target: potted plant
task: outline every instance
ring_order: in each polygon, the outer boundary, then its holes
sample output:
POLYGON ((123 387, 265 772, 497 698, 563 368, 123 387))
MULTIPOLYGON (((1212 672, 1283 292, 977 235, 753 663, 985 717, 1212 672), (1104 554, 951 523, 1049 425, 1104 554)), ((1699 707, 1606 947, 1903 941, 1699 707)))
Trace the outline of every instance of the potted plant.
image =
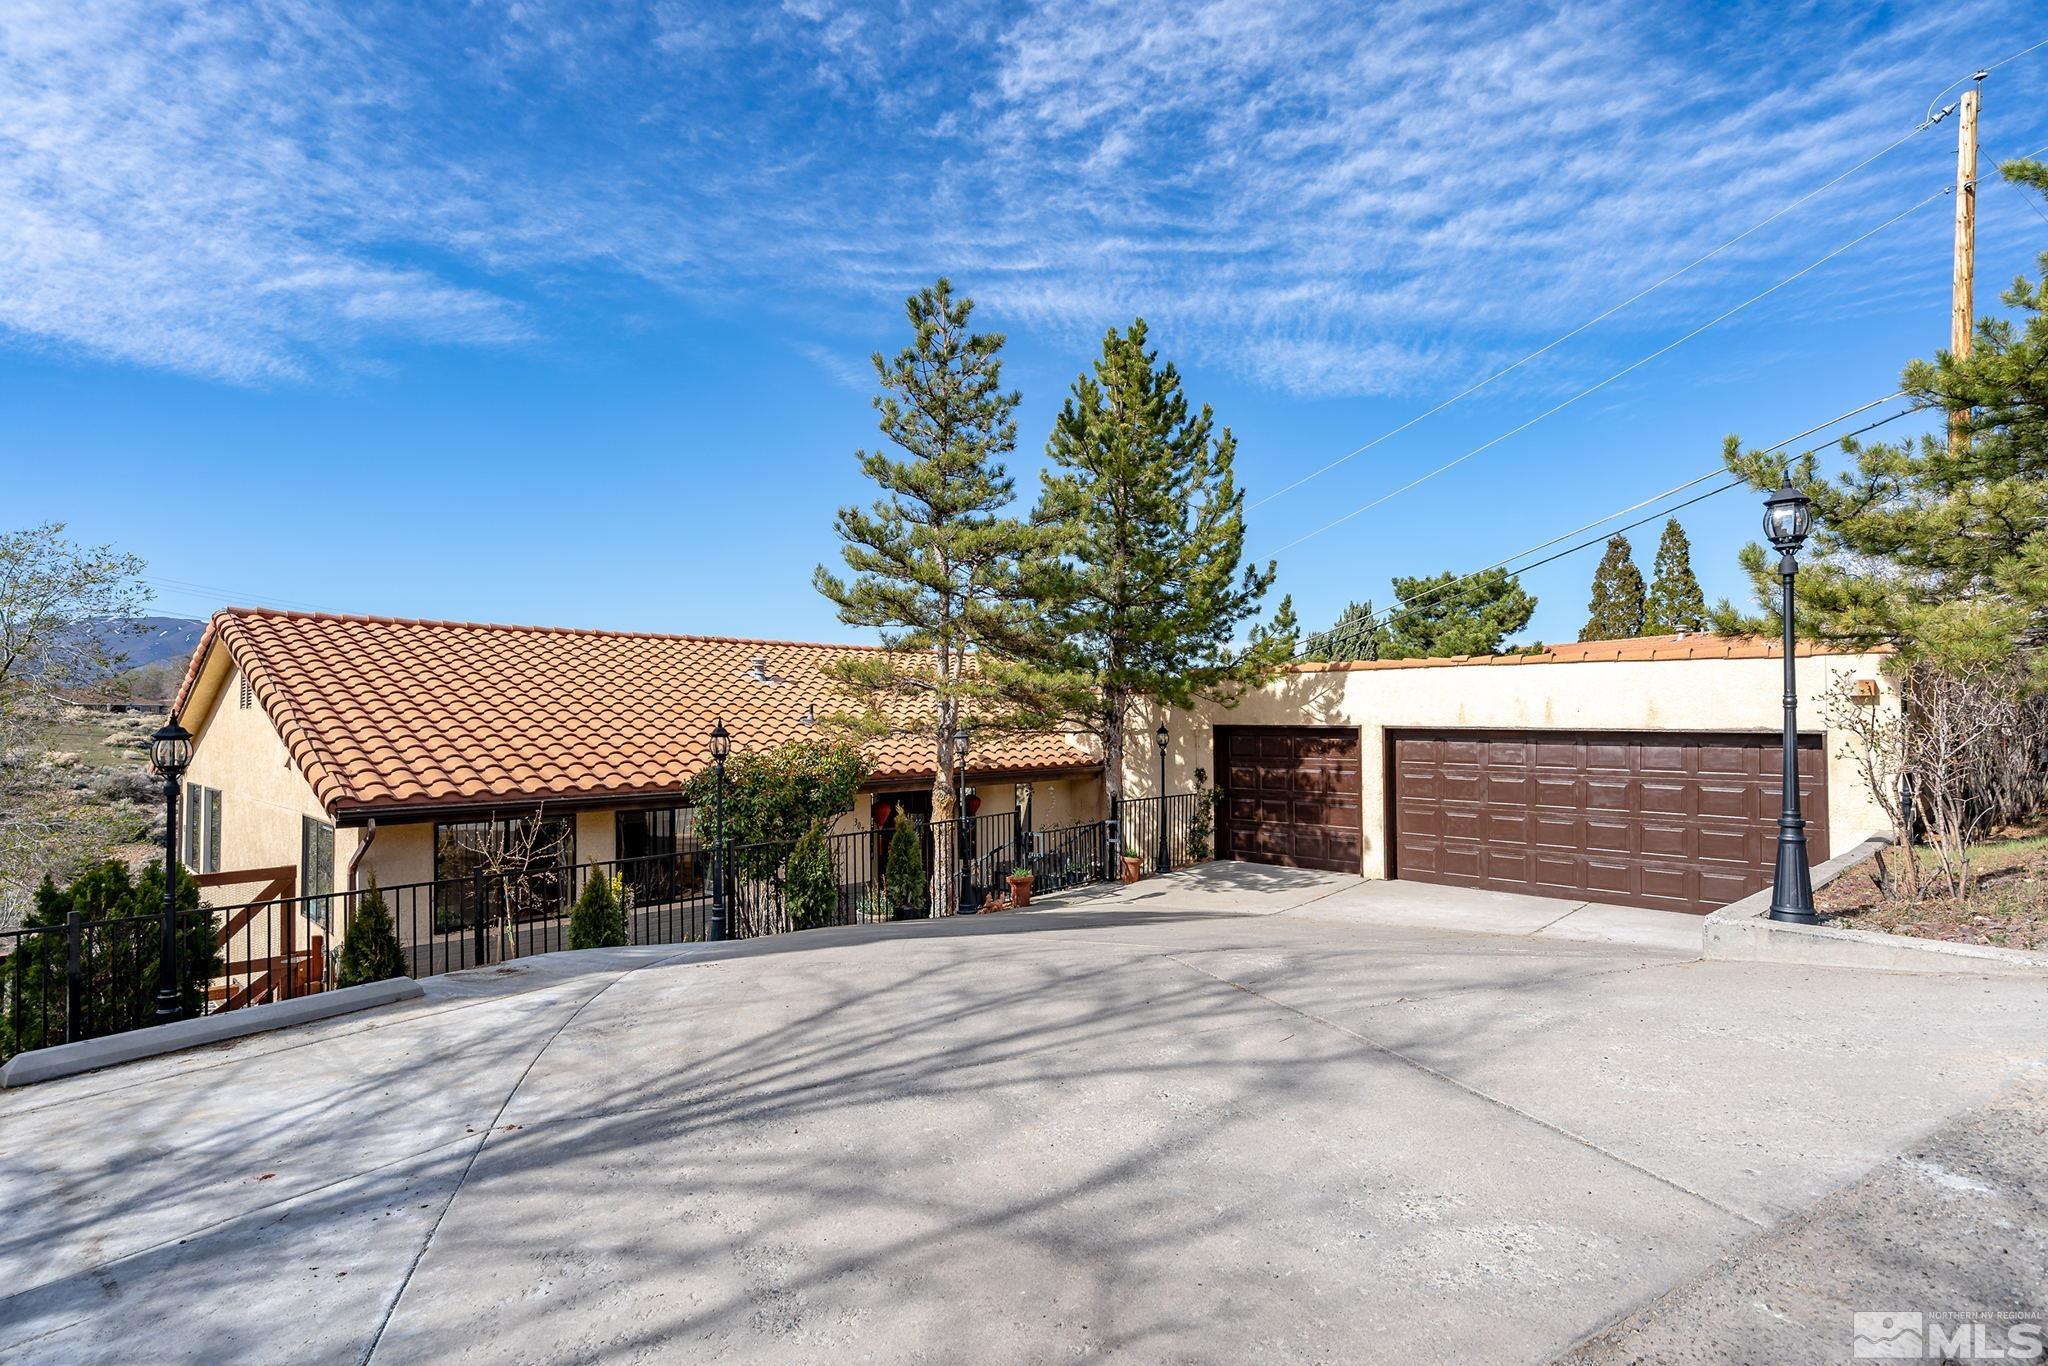
POLYGON ((1030 868, 1020 866, 1011 870, 1006 879, 1010 890, 1010 904, 1012 908, 1022 908, 1029 905, 1034 883, 1034 877, 1030 868))
POLYGON ((1143 867, 1143 855, 1135 846, 1128 844, 1123 848, 1121 857, 1122 883, 1135 883, 1141 880, 1143 867))

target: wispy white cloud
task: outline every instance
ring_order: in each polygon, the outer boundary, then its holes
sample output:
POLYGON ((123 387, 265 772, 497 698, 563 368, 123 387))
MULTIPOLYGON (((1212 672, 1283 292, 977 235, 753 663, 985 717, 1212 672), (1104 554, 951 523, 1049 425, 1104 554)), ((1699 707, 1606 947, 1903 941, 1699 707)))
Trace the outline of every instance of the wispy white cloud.
MULTIPOLYGON (((1899 20, 1854 6, 1662 8, 1622 2, 1280 6, 1256 0, 1207 0, 1117 9, 1071 0, 945 7, 810 0, 740 8, 664 0, 451 0, 436 6, 297 0, 269 4, 17 1, 0 12, 0 324, 24 342, 249 383, 304 375, 402 341, 499 345, 542 338, 591 271, 708 298, 744 297, 810 328, 949 272, 1000 326, 1028 326, 1082 344, 1140 312, 1201 358, 1291 393, 1404 393, 1583 320, 1910 125, 1929 91, 2020 33, 2018 4, 1992 0, 1899 20)), ((1942 155, 1917 144, 1616 322, 1615 331, 1705 317, 1735 289, 1805 260, 1940 182, 1942 155)), ((2048 116, 2017 98, 2004 107, 2012 137, 2048 116)), ((1857 265, 1881 276, 1901 259, 1881 241, 1857 265)), ((1999 79, 2038 90, 2038 72, 2017 66, 1999 79)))

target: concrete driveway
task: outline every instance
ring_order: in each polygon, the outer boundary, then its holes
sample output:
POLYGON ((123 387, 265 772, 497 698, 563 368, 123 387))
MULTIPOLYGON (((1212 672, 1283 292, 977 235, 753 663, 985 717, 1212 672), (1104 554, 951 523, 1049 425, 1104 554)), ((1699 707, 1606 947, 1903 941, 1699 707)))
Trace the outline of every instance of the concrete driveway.
POLYGON ((2036 983, 1698 962, 1696 922, 1538 902, 1239 866, 1213 866, 1040 910, 953 922, 822 931, 736 946, 564 953, 429 982, 425 1001, 0 1096, 0 1357, 26 1361, 1017 1361, 1102 1355, 1142 1361, 1542 1361, 1573 1349, 1600 1358, 1846 1360, 1855 1294, 1969 1295, 2016 1309, 2043 1284, 2038 1155, 2048 1004, 2036 983), (1804 1266, 1785 1237, 1833 1208, 1826 1266, 1804 1266), (1956 1132, 2032 1124, 2031 1143, 1974 1148, 1956 1132), (1715 1294, 1764 1257, 1779 1259, 1758 1290, 1715 1294), (1946 1253, 1919 1245, 1938 1215, 1946 1253))

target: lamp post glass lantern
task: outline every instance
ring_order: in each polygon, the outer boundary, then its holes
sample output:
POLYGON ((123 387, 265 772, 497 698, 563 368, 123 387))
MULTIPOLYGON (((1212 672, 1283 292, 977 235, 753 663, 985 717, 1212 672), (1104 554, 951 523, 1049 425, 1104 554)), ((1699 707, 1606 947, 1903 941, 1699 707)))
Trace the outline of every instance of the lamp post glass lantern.
POLYGON ((1167 756, 1170 740, 1169 728, 1162 722, 1154 732, 1159 755, 1158 820, 1157 849, 1155 859, 1156 872, 1161 874, 1170 871, 1170 862, 1167 815, 1167 756))
POLYGON ((161 915, 158 972, 154 1017, 159 1024, 179 1019, 183 1012, 176 977, 176 920, 178 821, 181 781, 192 754, 192 736, 174 721, 159 729, 150 739, 151 769, 163 780, 166 811, 166 830, 164 852, 164 897, 161 915))
POLYGON ((713 943, 726 939, 726 908, 724 895, 726 834, 723 823, 723 803, 725 784, 725 763, 730 752, 731 738, 720 719, 714 726, 709 739, 709 749, 715 768, 712 878, 713 884, 711 915, 708 936, 713 943))
POLYGON ((1796 556, 1813 526, 1809 500, 1791 484, 1788 470, 1781 487, 1765 501, 1764 530, 1773 547, 1780 552, 1781 606, 1783 673, 1782 792, 1770 919, 1801 924, 1817 924, 1799 791, 1795 641, 1795 600, 1796 556))

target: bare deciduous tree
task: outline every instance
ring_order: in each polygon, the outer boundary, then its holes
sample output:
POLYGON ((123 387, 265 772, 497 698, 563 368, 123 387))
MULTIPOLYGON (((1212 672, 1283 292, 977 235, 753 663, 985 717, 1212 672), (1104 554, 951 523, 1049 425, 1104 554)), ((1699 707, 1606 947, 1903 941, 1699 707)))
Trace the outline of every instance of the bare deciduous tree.
POLYGON ((476 910, 479 917, 490 916, 498 962, 516 956, 513 938, 519 923, 544 912, 562 900, 570 846, 567 831, 546 817, 543 805, 530 813, 508 816, 493 813, 478 826, 458 830, 455 843, 472 858, 474 871, 481 874, 485 897, 476 910), (499 892, 494 906, 490 895, 499 892))
POLYGON ((0 535, 0 924, 13 924, 39 877, 48 872, 62 880, 109 855, 123 822, 60 780, 49 760, 47 737, 58 716, 56 688, 98 680, 122 661, 113 646, 123 622, 142 605, 141 560, 105 547, 81 547, 63 537, 63 525, 52 523, 0 535))
POLYGON ((1969 865, 1970 849, 1988 829, 2038 814, 2048 793, 2048 711, 2039 692, 2033 661, 2023 655, 2000 658, 1938 661, 1923 659, 1899 666, 1892 676, 1900 699, 1896 711, 1853 699, 1851 681, 1841 680, 1824 698, 1830 727, 1849 736, 1842 752, 1856 763, 1872 797, 1893 824, 1902 880, 1895 882, 1880 856, 1880 881, 1886 896, 1921 897, 1927 890, 1911 838, 1924 832, 1936 894, 1966 899, 1975 888, 1969 865))

